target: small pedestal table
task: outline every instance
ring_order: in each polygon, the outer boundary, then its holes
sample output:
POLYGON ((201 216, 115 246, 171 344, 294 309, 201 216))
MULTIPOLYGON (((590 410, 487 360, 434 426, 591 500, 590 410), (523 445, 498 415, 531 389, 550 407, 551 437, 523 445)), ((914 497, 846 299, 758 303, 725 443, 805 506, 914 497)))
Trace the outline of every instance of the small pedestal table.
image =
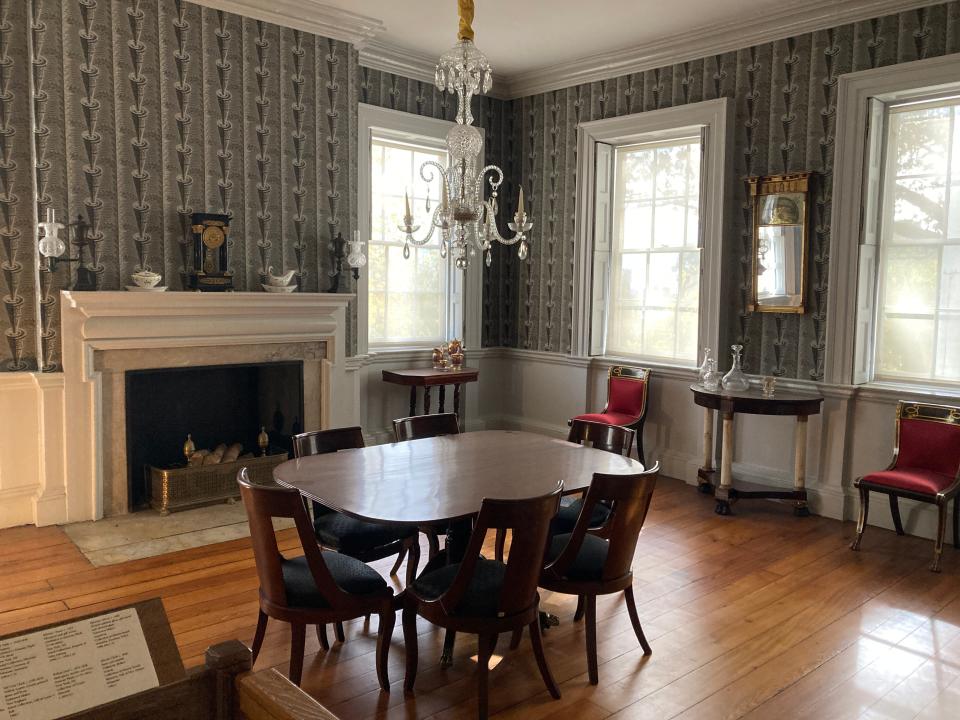
POLYGON ((808 416, 819 413, 824 398, 816 394, 791 391, 777 391, 773 397, 765 398, 758 388, 735 392, 721 390, 712 391, 697 385, 691 385, 695 404, 705 408, 703 465, 698 472, 700 492, 713 493, 716 499, 715 513, 722 515, 730 515, 730 501, 736 499, 774 498, 794 500, 794 515, 809 516, 805 486, 807 431, 808 416), (733 487, 732 467, 734 444, 734 417, 735 413, 788 416, 796 416, 794 436, 794 490, 787 490, 742 483, 740 488, 733 487), (714 413, 719 410, 722 420, 722 442, 719 485, 714 486, 714 478, 717 472, 713 465, 714 449, 714 413))
POLYGON ((382 370, 382 380, 386 382, 410 387, 410 416, 417 416, 417 387, 423 387, 423 414, 430 414, 431 404, 431 388, 439 385, 439 413, 445 412, 445 385, 454 385, 453 412, 460 418, 460 402, 461 388, 463 384, 478 381, 479 370, 462 366, 460 369, 443 370, 431 368, 420 368, 397 370, 382 370))

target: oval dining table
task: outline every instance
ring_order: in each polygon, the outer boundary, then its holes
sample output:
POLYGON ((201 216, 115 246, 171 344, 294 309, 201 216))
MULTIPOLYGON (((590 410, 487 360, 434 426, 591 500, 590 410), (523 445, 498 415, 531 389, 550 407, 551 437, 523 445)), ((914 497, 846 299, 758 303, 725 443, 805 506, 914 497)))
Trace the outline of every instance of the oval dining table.
MULTIPOLYGON (((594 473, 635 474, 645 470, 639 461, 605 451, 538 434, 519 431, 476 431, 466 433, 371 446, 288 460, 274 468, 274 479, 280 484, 297 490, 305 497, 352 517, 372 522, 414 525, 448 525, 447 554, 449 563, 461 560, 470 536, 470 519, 478 513, 484 498, 523 499, 548 494, 562 481, 564 495, 588 489, 594 473)), ((452 657, 453 634, 448 632, 441 664, 449 664, 452 657)))

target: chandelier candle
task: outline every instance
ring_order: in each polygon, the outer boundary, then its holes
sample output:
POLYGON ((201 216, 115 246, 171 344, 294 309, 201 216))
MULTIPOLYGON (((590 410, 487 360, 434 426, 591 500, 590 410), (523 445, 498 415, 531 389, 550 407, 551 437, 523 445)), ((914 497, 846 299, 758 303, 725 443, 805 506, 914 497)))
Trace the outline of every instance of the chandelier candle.
POLYGON ((483 252, 487 267, 492 263, 492 247, 494 241, 507 246, 518 244, 518 256, 522 261, 527 257, 529 246, 527 234, 534 225, 525 212, 522 186, 519 192, 518 207, 507 227, 514 233, 512 237, 504 237, 497 228, 498 191, 503 181, 503 171, 495 165, 487 165, 477 171, 476 164, 483 142, 481 133, 472 123, 471 100, 474 95, 488 92, 492 85, 492 71, 486 57, 473 45, 473 0, 460 0, 459 36, 458 43, 441 57, 437 66, 435 79, 438 89, 457 94, 458 104, 456 123, 447 134, 448 164, 446 168, 434 161, 425 162, 420 169, 421 178, 429 185, 438 177, 440 184, 440 202, 433 213, 425 236, 419 239, 413 236, 420 228, 414 221, 409 199, 409 191, 405 191, 405 214, 398 228, 405 236, 403 254, 406 259, 410 257, 410 245, 423 246, 431 241, 435 232, 439 229, 441 257, 453 252, 455 267, 465 269, 477 251, 483 252), (485 197, 485 180, 490 189, 490 197, 485 197))

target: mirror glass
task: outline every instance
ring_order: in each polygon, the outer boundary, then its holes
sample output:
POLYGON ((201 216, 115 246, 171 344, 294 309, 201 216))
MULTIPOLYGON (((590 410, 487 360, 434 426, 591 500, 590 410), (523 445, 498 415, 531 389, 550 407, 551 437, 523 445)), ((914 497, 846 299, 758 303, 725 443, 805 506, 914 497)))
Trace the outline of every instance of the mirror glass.
POLYGON ((807 194, 807 175, 797 176, 780 176, 773 178, 758 178, 754 180, 754 233, 755 243, 753 295, 753 310, 763 312, 804 312, 807 194))

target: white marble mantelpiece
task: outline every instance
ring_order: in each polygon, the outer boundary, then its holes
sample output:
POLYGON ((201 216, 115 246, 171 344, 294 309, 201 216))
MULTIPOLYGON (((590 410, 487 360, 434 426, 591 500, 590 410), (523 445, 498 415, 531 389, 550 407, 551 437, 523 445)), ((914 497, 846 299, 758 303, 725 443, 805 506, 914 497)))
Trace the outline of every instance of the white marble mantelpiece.
POLYGON ((305 429, 353 423, 355 393, 345 365, 345 316, 352 294, 187 293, 73 292, 62 292, 62 334, 64 377, 64 433, 66 521, 88 520, 124 511, 126 488, 118 480, 126 474, 125 409, 122 388, 126 370, 292 360, 303 360, 305 429))

